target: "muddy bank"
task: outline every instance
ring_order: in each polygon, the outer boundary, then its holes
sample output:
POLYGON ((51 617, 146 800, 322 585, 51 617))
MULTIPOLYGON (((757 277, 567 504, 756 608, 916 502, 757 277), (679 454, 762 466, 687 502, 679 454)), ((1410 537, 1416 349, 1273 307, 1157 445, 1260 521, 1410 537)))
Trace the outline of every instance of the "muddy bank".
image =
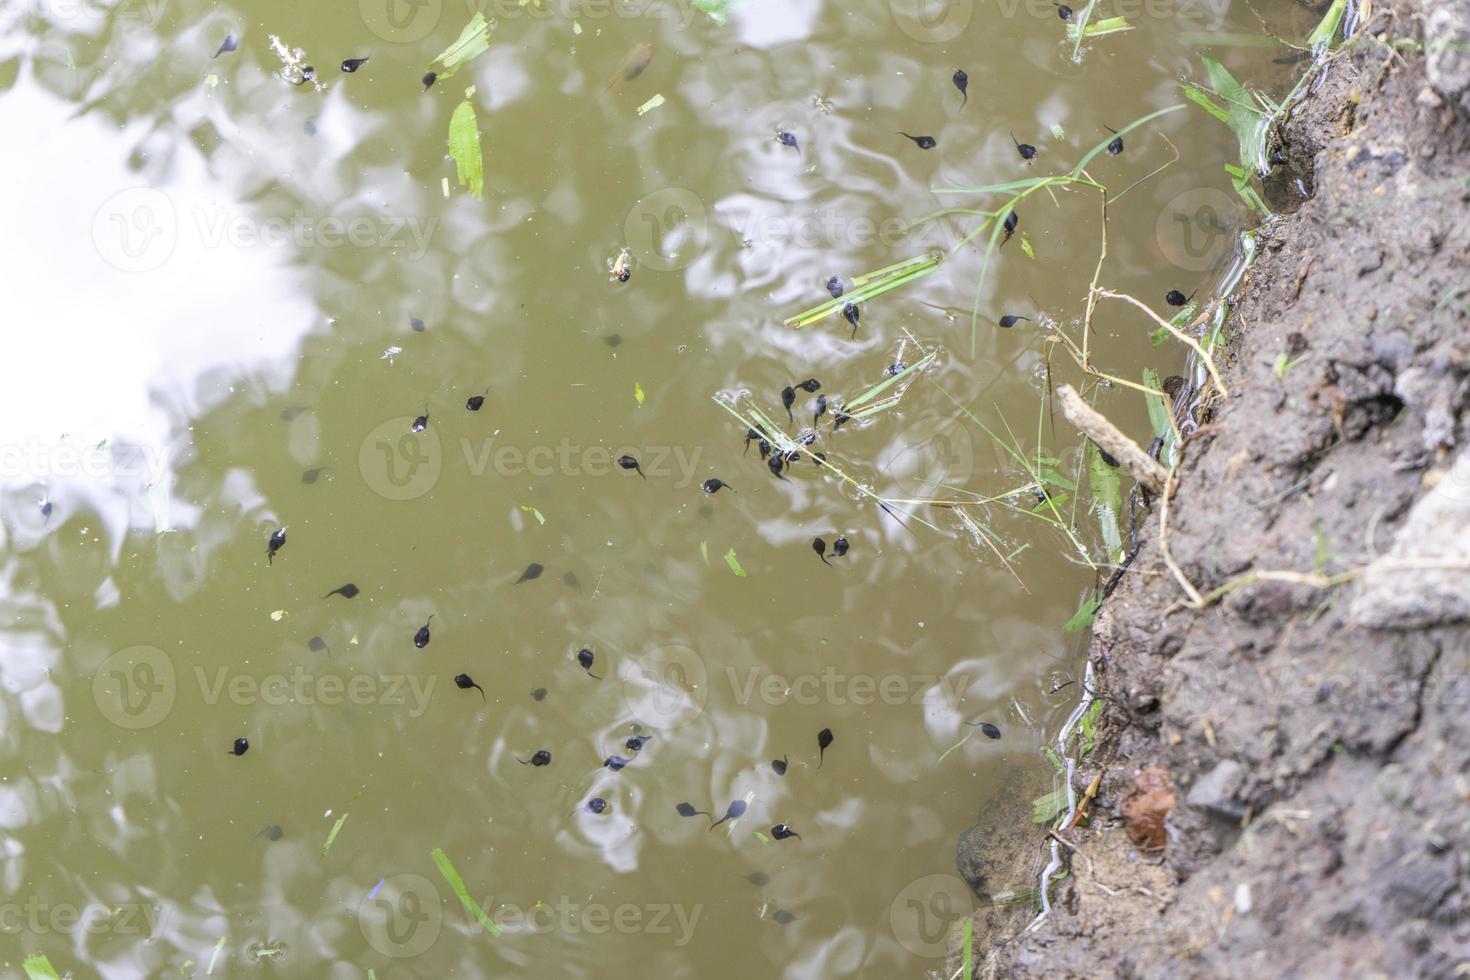
POLYGON ((1236 294, 1229 352, 1220 362, 1230 394, 1185 446, 1162 543, 1157 499, 1141 528, 1142 550, 1096 622, 1091 653, 1104 708, 1104 736, 1075 781, 1079 792, 1102 773, 1089 824, 1064 832, 1066 874, 1051 885, 1056 909, 1037 929, 1019 935, 990 932, 977 920, 977 972, 994 976, 1459 976, 1470 970, 1470 569, 1470 460, 1455 467, 1470 435, 1470 2, 1381 6, 1285 129, 1291 157, 1312 162, 1313 199, 1260 234, 1261 256, 1236 294), (1182 578, 1208 602, 1194 609, 1182 578))

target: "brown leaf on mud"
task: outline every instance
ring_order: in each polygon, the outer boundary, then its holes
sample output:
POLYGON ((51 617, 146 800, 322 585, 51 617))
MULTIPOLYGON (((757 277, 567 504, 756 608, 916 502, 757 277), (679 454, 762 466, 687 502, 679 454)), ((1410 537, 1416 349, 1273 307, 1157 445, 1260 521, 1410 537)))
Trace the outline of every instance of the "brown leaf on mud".
POLYGON ((1174 807, 1175 795, 1172 781, 1166 768, 1160 763, 1143 768, 1136 777, 1123 802, 1122 808, 1128 836, 1134 845, 1145 851, 1163 851, 1166 839, 1165 820, 1174 807))

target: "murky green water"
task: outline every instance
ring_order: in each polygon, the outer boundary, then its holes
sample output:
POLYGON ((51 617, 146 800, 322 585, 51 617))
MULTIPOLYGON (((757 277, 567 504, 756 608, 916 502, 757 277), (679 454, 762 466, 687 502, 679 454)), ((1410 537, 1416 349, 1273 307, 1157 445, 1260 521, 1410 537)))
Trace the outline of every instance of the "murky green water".
MULTIPOLYGON (((1075 66, 1052 4, 740 2, 722 27, 684 2, 495 8, 492 51, 424 93, 418 78, 471 13, 454 3, 198 4, 25 0, 0 8, 0 252, 6 339, 0 435, 3 488, 2 960, 12 975, 31 952, 78 976, 421 976, 898 977, 940 967, 944 926, 970 901, 954 876, 954 841, 985 800, 1025 802, 1051 784, 1039 746, 1074 701, 1082 640, 1061 630, 1096 578, 1064 536, 1017 508, 977 508, 1015 575, 946 512, 911 507, 904 527, 804 460, 778 483, 711 396, 746 391, 774 417, 783 385, 816 376, 827 394, 853 396, 929 348, 942 352, 893 411, 821 436, 830 459, 886 497, 1006 493, 1027 476, 944 395, 1078 475, 1075 435, 1039 414, 1045 326, 982 323, 972 358, 968 314, 980 249, 972 246, 921 284, 864 305, 856 341, 840 318, 793 333, 780 320, 825 298, 823 284, 959 241, 961 224, 904 225, 946 204, 929 190, 1064 170, 1114 128, 1173 102, 1207 32, 1259 30, 1248 11, 1161 2, 1126 10, 1137 29, 1095 42, 1075 66), (450 114, 470 84, 485 142, 485 201, 459 192, 444 144, 450 114), (267 37, 304 48, 326 89, 285 84, 267 37), (491 936, 462 905, 430 855, 442 849, 503 935, 491 936), (745 818, 716 830, 675 810, 681 800, 717 814, 750 795, 745 818), (646 72, 598 94, 639 42, 656 50, 646 72), (852 551, 824 566, 809 542, 842 534, 852 551), (610 283, 607 264, 629 248, 631 281, 610 283), (268 564, 266 537, 284 524, 288 543, 268 564), (1028 169, 1009 133, 1041 148, 1028 169), (969 73, 968 105, 950 81, 957 66, 969 73), (592 678, 573 659, 582 646, 596 652, 592 678), (341 58, 371 56, 355 75, 336 70, 341 58), (654 735, 640 753, 622 747, 636 731, 654 735), (894 131, 937 138, 924 152, 894 131), (998 723, 998 742, 963 723, 998 723), (817 731, 835 733, 819 768, 817 731), (612 461, 637 456, 646 480, 612 461), (780 822, 801 839, 765 840, 780 822), (549 767, 517 764, 545 748, 549 767), (210 58, 231 31, 239 49, 210 58), (711 476, 735 490, 701 494, 711 476), (358 597, 322 596, 351 581, 358 597)), ((1193 110, 1164 117, 1090 170, 1117 192, 1169 164, 1112 207, 1104 284, 1150 298, 1209 286, 1241 216, 1219 164, 1234 154, 1226 129, 1193 110)), ((1078 191, 1032 202, 1000 256, 981 310, 1075 322, 1098 254, 1098 198, 1078 191)), ((1151 350, 1147 323, 1111 306, 1098 313, 1098 364, 1123 375, 1178 368, 1178 349, 1151 350)), ((1149 423, 1136 393, 1105 392, 1100 404, 1145 441, 1149 423)), ((1103 552, 1083 491, 1076 534, 1097 560, 1103 552)), ((1271 52, 1217 50, 1243 71, 1271 52)), ((802 392, 793 411, 810 422, 816 396, 802 392)), ((1078 380, 1058 348, 1057 376, 1078 380)))

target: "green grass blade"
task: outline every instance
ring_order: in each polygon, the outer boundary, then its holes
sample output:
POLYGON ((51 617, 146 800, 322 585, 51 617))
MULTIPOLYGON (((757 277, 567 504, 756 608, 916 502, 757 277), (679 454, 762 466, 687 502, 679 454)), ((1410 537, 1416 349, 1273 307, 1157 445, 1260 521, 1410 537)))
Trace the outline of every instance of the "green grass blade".
POLYGON ((324 857, 334 842, 350 814, 344 812, 333 825, 321 849, 321 855, 324 857))
POLYGON ((58 973, 44 954, 33 954, 25 958, 22 965, 28 980, 60 980, 58 973))
POLYGON ((475 89, 472 85, 465 91, 465 99, 456 107, 450 121, 448 141, 451 156, 455 163, 459 184, 478 200, 483 195, 483 159, 479 129, 472 100, 475 89))
POLYGON ((448 78, 463 64, 488 50, 490 42, 490 28, 483 13, 476 12, 454 43, 447 48, 431 63, 431 67, 440 66, 435 70, 440 80, 448 78))
POLYGON ((926 366, 937 357, 937 352, 931 352, 923 358, 882 382, 860 395, 845 403, 844 410, 856 408, 864 404, 903 379, 926 366))
POLYGON ((445 853, 441 848, 436 848, 430 853, 440 872, 465 908, 472 913, 481 924, 494 936, 498 937, 502 935, 501 931, 469 893, 461 877, 445 853))
POLYGON ((1135 129, 1155 119, 1172 112, 1186 108, 1182 102, 1148 114, 1128 124, 1107 139, 1099 143, 1086 154, 1082 158, 1072 171, 1071 176, 1075 178, 1080 176, 1087 164, 1098 155, 1103 152, 1115 136, 1122 136, 1135 129))
POLYGON ((1330 47, 1336 34, 1346 6, 1345 0, 1334 0, 1323 18, 1309 35, 1305 41, 1310 48, 1330 47))

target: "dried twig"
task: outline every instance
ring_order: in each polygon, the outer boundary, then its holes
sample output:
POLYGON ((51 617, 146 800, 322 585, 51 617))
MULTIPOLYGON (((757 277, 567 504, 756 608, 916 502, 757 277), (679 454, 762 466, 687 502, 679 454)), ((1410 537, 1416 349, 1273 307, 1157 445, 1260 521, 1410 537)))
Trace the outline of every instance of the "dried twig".
POLYGON ((1103 289, 1096 291, 1100 297, 1119 299, 1130 303, 1144 312, 1162 328, 1193 350, 1205 366, 1214 384, 1222 395, 1228 396, 1228 390, 1221 380, 1211 357, 1196 340, 1156 314, 1151 308, 1130 295, 1103 289))
POLYGON ((1084 401, 1071 385, 1062 385, 1057 390, 1057 399, 1064 416, 1085 435, 1121 464, 1138 482, 1156 494, 1163 490, 1169 472, 1104 417, 1084 401))

